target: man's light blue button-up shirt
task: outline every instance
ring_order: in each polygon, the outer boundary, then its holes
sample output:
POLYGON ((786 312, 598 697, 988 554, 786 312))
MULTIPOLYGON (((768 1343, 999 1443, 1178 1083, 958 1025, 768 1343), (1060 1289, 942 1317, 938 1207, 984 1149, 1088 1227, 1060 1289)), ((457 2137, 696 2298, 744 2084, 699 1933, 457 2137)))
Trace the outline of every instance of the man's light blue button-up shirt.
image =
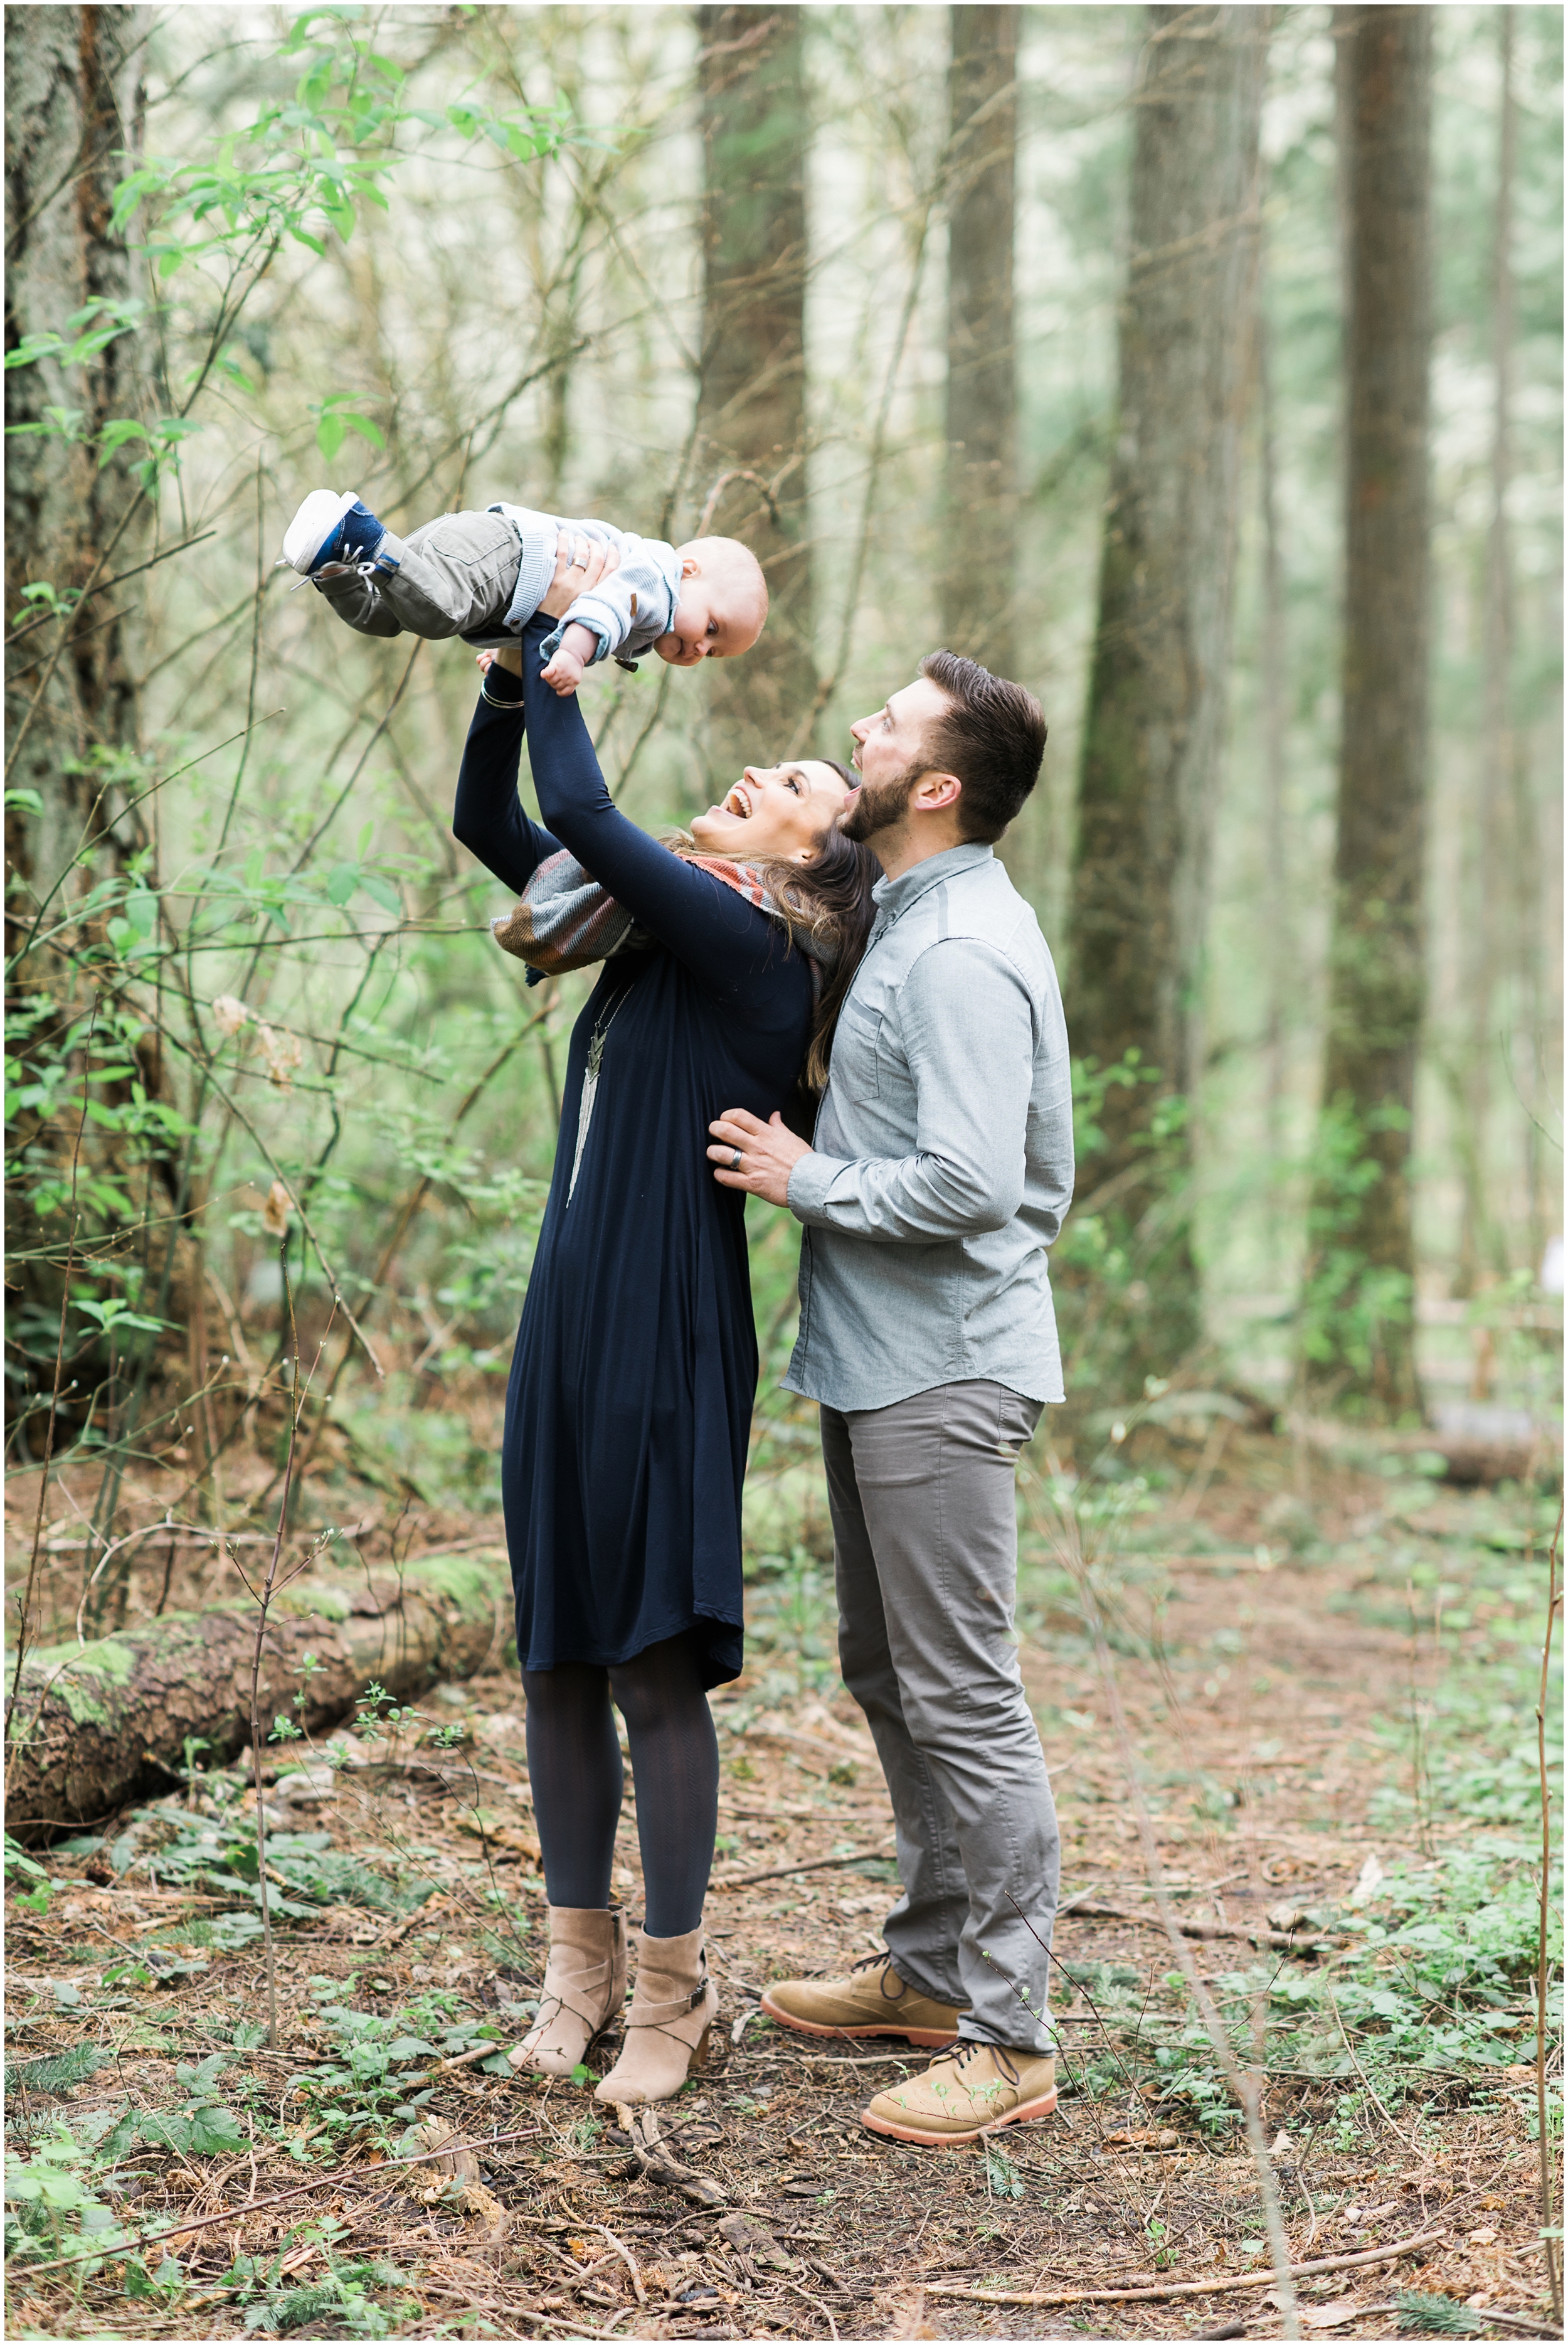
POLYGON ((870 941, 841 1013, 812 1152, 792 1169, 788 1204, 804 1225, 799 1284, 802 1319, 785 1386, 843 1411, 875 1409, 946 1382, 989 1378, 1041 1403, 1064 1397, 1047 1256, 1071 1198, 1074 1172, 1068 1041, 1054 966, 1035 916, 988 846, 970 843, 931 858, 874 890, 878 909, 870 941))

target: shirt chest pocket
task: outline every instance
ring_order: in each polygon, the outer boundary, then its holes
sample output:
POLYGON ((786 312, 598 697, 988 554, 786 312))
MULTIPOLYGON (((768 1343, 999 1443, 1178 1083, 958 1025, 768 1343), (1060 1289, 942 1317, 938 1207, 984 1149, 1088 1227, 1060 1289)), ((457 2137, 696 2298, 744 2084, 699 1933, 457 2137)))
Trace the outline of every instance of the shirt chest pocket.
POLYGON ((850 996, 841 1009, 835 1038, 833 1054, 835 1073, 850 1099, 878 1096, 878 1036, 882 1022, 880 1013, 850 996))

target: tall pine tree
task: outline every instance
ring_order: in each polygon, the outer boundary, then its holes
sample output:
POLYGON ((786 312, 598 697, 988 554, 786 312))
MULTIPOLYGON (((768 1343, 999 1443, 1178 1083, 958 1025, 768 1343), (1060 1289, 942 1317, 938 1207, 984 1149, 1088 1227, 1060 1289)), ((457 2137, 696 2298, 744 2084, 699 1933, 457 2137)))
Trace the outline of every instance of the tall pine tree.
POLYGON ((946 489, 941 584, 943 642, 1003 675, 1012 675, 1015 659, 1013 614, 1017 531, 1015 355, 1013 306, 1017 17, 1016 6, 953 5, 949 85, 947 336, 946 403, 946 489))
POLYGON ((744 538, 763 562, 771 607, 764 636, 740 664, 715 663, 707 676, 710 770, 730 779, 742 760, 776 756, 814 698, 811 568, 807 543, 804 303, 807 257, 804 178, 808 137, 804 67, 804 12, 793 6, 704 5, 698 8, 703 184, 703 299, 695 482, 709 531, 744 538))
POLYGON ((1097 1194, 1127 1236, 1141 1274, 1125 1335, 1128 1372, 1168 1371, 1201 1334, 1199 1286, 1189 1236, 1189 1147, 1180 1106, 1195 1091, 1201 1059, 1199 1014, 1213 832, 1224 737, 1243 421, 1256 303, 1259 126, 1270 12, 1250 7, 1149 7, 1136 98, 1128 274, 1120 315, 1118 417, 1102 541, 1098 622, 1080 771, 1071 924, 1070 1009, 1075 1051, 1116 1070, 1133 1053, 1158 1080, 1110 1087, 1078 1176, 1080 1201, 1097 1194))
POLYGON ((1423 881, 1429 716, 1430 537, 1429 424, 1432 294, 1431 139, 1432 11, 1422 6, 1336 8, 1338 119, 1346 198, 1345 592, 1341 661, 1341 716, 1329 1015, 1322 1086, 1321 1172, 1312 1199, 1306 1321, 1309 1374, 1325 1393, 1393 1417, 1420 1409, 1413 1338, 1414 1255, 1410 1173, 1417 1055, 1425 1000, 1423 881))

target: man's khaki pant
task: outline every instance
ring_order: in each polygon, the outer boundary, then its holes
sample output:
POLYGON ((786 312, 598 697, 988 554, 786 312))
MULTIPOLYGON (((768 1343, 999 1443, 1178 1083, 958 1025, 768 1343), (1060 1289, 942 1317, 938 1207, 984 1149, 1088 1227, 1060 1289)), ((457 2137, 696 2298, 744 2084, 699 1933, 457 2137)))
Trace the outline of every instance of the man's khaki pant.
POLYGON ((878 1410, 820 1413, 835 1538, 842 1672, 875 1737, 893 1803, 902 1891, 883 1932, 896 1971, 915 1988, 964 2010, 961 2036, 1011 2047, 1050 2051, 1048 1951, 1058 1892, 1060 1838, 1039 1737, 1025 1695, 1013 1629, 1017 1579, 1016 1458, 1037 1423, 1041 1406, 989 1380, 944 1385, 878 1410))

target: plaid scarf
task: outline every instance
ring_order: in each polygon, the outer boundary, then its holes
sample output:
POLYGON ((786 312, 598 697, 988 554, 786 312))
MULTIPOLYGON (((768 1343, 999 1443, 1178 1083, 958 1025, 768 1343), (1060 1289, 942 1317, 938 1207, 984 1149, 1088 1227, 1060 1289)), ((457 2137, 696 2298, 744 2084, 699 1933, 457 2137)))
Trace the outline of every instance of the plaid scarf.
MULTIPOLYGON (((512 911, 491 921, 492 933, 501 948, 528 963, 528 985, 647 946, 652 940, 648 931, 565 849, 541 861, 512 911)), ((784 921, 786 913, 752 866, 673 848, 687 862, 708 872, 755 907, 784 921)), ((835 949, 813 934, 804 919, 791 923, 791 935, 809 960, 814 998, 823 965, 831 967, 835 949)))

